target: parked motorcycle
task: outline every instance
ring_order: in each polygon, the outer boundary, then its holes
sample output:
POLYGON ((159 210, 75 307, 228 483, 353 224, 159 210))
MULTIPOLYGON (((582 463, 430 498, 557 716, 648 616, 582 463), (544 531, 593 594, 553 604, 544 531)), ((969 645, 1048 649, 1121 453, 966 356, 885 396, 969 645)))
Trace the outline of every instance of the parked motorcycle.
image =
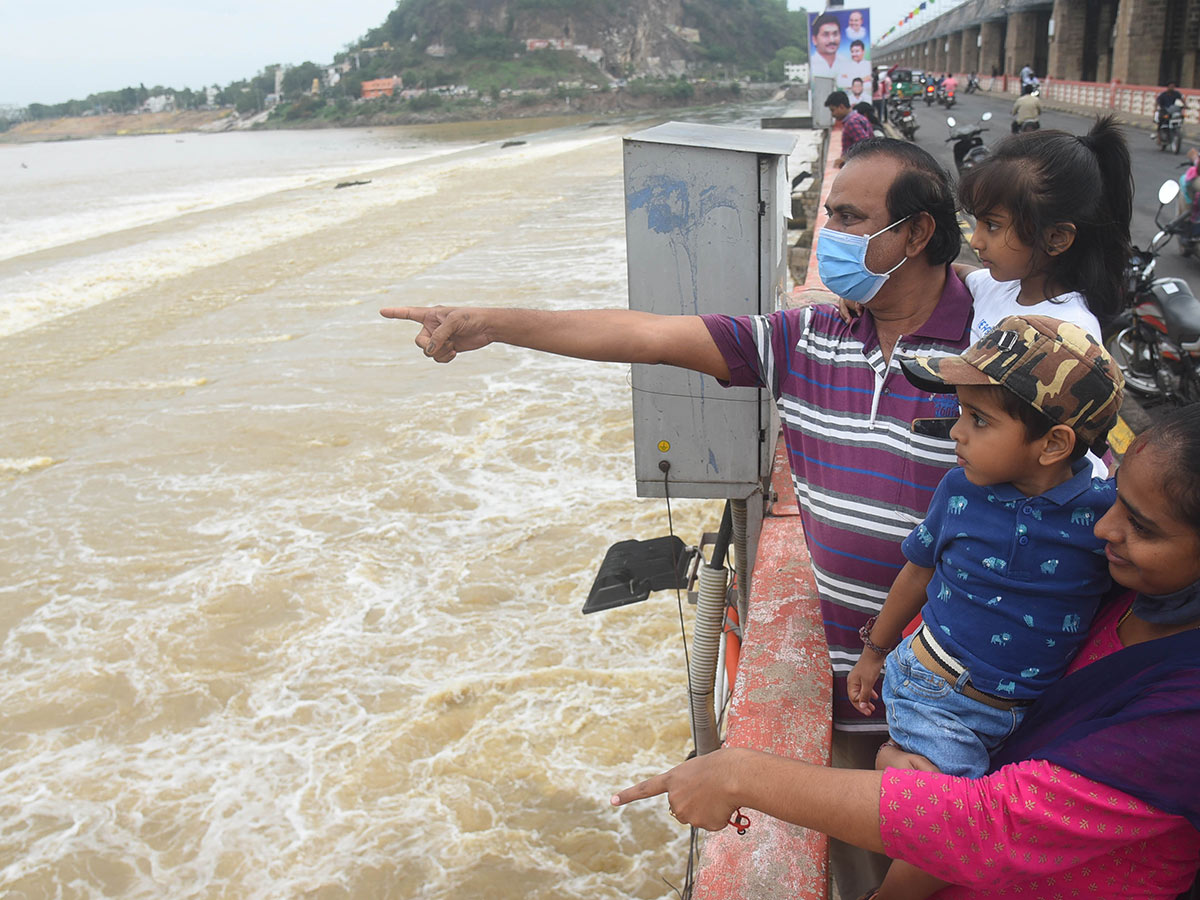
POLYGON ((981 134, 988 128, 983 124, 992 118, 992 112, 984 112, 978 123, 959 126, 954 116, 948 116, 946 121, 951 133, 945 142, 954 142, 953 151, 956 168, 959 173, 978 165, 990 152, 984 143, 981 134))
POLYGON ((1179 184, 1174 180, 1163 183, 1158 195, 1160 206, 1154 222, 1159 229, 1146 250, 1134 249, 1127 272, 1126 311, 1105 327, 1103 337, 1105 346, 1124 375, 1126 386, 1145 400, 1183 404, 1200 401, 1200 302, 1183 278, 1153 278, 1157 257, 1169 242, 1192 224, 1177 218, 1165 224, 1159 220, 1168 204, 1173 204, 1179 193, 1179 184))
POLYGON ((1179 154, 1182 143, 1183 117, 1183 105, 1177 102, 1164 109, 1160 107, 1156 111, 1157 126, 1156 131, 1156 140, 1160 150, 1166 151, 1169 147, 1173 153, 1179 154))
POLYGON ((978 77, 975 73, 971 73, 968 77, 967 83, 963 91, 968 94, 974 93, 979 90, 980 85, 978 77))
POLYGON ((913 113, 911 100, 897 98, 889 102, 889 118, 893 125, 899 130, 906 140, 913 140, 916 131, 919 127, 916 122, 915 114, 913 113))

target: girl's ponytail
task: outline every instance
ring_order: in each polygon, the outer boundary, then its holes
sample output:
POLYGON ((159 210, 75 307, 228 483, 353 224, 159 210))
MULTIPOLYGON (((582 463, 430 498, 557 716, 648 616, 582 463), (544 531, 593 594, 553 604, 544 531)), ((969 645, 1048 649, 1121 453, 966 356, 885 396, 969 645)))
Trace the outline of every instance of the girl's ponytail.
POLYGON ((1132 251, 1129 227, 1132 215, 1134 187, 1129 150, 1122 133, 1113 116, 1106 116, 1097 120, 1087 135, 1079 140, 1094 154, 1099 169, 1101 204, 1101 214, 1089 242, 1097 245, 1096 252, 1088 255, 1107 273, 1106 282, 1115 286, 1115 297, 1103 304, 1105 315, 1112 316, 1119 312, 1122 299, 1121 293, 1125 269, 1132 251))

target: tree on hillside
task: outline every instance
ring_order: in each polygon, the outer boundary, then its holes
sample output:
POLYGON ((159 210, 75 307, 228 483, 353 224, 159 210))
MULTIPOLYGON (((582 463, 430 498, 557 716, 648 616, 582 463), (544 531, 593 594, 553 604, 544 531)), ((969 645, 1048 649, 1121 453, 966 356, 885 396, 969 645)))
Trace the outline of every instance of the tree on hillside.
POLYGON ((808 58, 807 50, 796 46, 786 46, 777 51, 767 68, 769 79, 781 82, 785 77, 785 64, 806 62, 808 58))
POLYGON ((298 94, 310 92, 314 79, 321 80, 324 73, 324 69, 311 61, 307 61, 290 69, 284 75, 282 81, 282 90, 284 95, 293 99, 298 94))

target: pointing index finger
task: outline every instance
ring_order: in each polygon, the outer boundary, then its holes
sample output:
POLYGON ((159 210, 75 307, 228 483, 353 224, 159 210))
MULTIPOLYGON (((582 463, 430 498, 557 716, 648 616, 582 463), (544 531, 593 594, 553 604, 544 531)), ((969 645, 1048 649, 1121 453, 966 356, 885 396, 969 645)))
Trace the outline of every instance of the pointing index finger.
POLYGON ((615 806, 621 806, 633 801, 646 799, 664 793, 668 790, 666 782, 667 773, 662 773, 617 793, 613 795, 610 802, 615 806))
POLYGON ((425 314, 427 310, 423 308, 401 307, 392 307, 380 309, 381 316, 388 318, 399 319, 403 319, 420 322, 423 322, 425 314))

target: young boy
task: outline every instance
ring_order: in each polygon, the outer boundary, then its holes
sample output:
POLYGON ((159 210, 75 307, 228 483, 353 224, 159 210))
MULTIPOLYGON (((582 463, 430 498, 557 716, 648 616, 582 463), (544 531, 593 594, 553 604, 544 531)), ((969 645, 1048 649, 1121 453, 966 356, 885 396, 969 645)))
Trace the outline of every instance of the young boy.
MULTIPOLYGON (((1102 543, 1091 529, 1116 498, 1112 483, 1094 479, 1083 456, 1089 448, 1102 446, 1120 408, 1124 381, 1109 355, 1079 326, 1040 316, 1010 316, 960 356, 903 360, 905 375, 917 388, 937 393, 957 392, 961 411, 952 430, 959 466, 947 473, 936 490, 927 517, 902 543, 908 562, 897 577, 878 616, 861 629, 865 650, 847 680, 851 701, 866 715, 873 709, 874 685, 887 658, 883 695, 890 735, 877 760, 877 767, 933 768, 949 774, 979 777, 989 769, 989 754, 1015 730, 1031 701, 1062 674, 1081 643, 1109 579, 1102 543), (919 611, 924 622, 901 642, 901 632, 919 611)), ((879 897, 915 896, 915 890, 901 889, 901 871, 893 864, 879 897)))
MULTIPOLYGON (((1010 316, 959 357, 906 359, 902 365, 909 380, 921 390, 958 394, 961 413, 951 432, 960 466, 947 473, 936 490, 927 517, 902 544, 908 562, 895 581, 880 614, 863 631, 865 649, 849 680, 850 699, 866 714, 873 708, 874 686, 887 655, 884 695, 891 740, 906 752, 927 757, 944 773, 978 777, 987 771, 989 753, 1013 731, 1031 701, 1062 674, 1084 636, 1108 578, 1102 543, 1092 533, 1092 525, 1112 504, 1116 492, 1109 482, 1094 481, 1081 458, 1091 446, 1102 444, 1119 411, 1123 386, 1121 375, 1106 351, 1077 326, 1041 316, 1010 316), (920 611, 923 625, 901 644, 901 631, 920 611)), ((884 747, 880 764, 900 759, 895 747, 884 747)))

